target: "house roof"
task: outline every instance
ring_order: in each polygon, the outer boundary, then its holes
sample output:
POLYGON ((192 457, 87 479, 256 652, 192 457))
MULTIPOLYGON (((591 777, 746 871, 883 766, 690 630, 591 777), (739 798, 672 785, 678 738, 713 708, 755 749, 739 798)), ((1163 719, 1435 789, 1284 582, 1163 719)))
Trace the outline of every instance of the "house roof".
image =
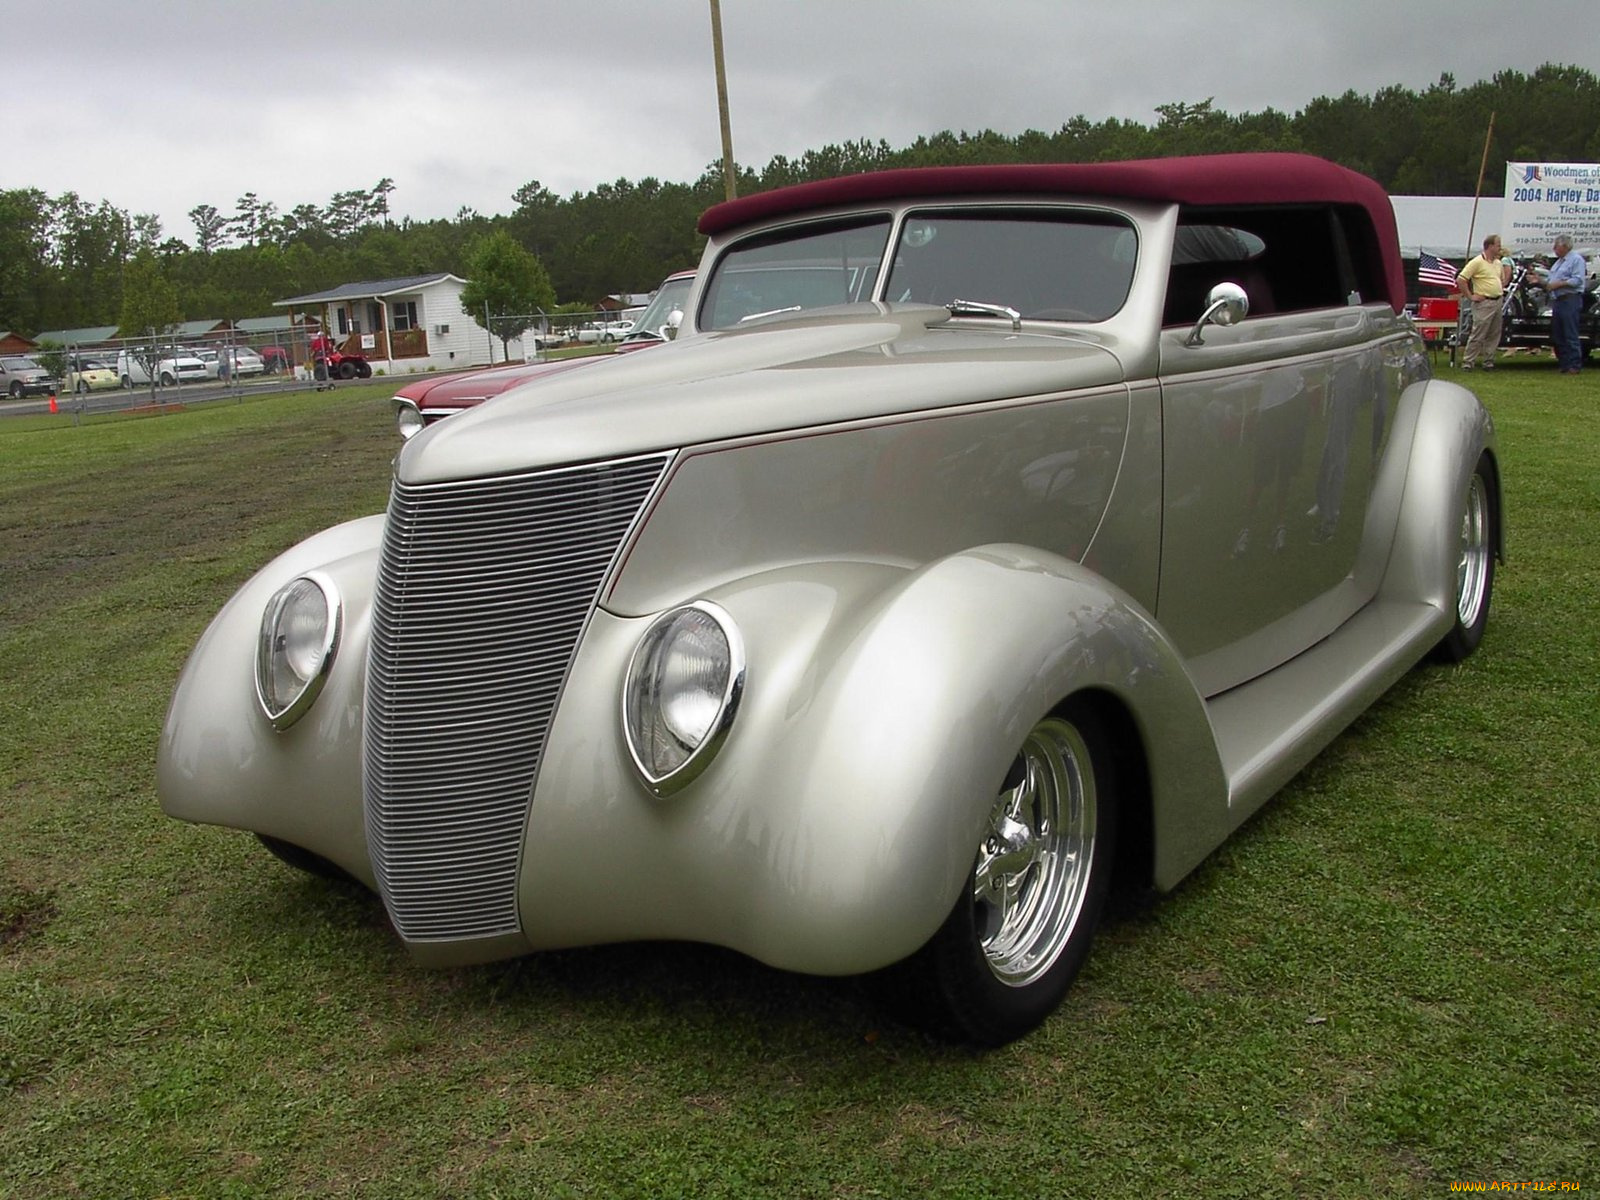
POLYGON ((225 320, 213 318, 181 322, 171 330, 174 336, 182 338, 188 338, 197 337, 215 331, 229 323, 225 320))
POLYGON ((109 326, 43 331, 36 335, 35 342, 48 340, 65 345, 78 345, 109 341, 115 338, 118 331, 118 326, 109 326))
MULTIPOLYGON (((286 313, 264 317, 242 318, 234 322, 235 328, 241 332, 253 334, 289 331, 305 324, 306 318, 297 319, 286 313)), ((309 318, 314 324, 316 318, 309 318)))
POLYGON ((463 284, 467 282, 449 273, 430 274, 390 279, 347 283, 324 291, 294 297, 274 302, 275 307, 297 306, 312 303, 324 303, 350 299, 382 298, 397 294, 416 292, 435 284, 448 280, 463 284))
POLYGON ((1391 303, 1398 308, 1406 297, 1394 211, 1383 188, 1370 178, 1315 156, 1274 152, 1180 157, 1115 162, 906 168, 832 178, 759 193, 714 205, 701 216, 698 229, 710 235, 744 224, 827 207, 948 196, 1047 195, 1130 198, 1205 207, 1314 203, 1359 206, 1367 211, 1378 240, 1391 303))

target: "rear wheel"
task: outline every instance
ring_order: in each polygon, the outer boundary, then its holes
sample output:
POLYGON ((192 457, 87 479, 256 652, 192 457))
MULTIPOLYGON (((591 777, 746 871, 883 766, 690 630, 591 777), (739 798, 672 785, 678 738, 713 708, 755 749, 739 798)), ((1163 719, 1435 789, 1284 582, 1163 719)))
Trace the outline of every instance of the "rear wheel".
POLYGON ((1482 641, 1489 614, 1494 580, 1498 517, 1492 468, 1487 455, 1482 455, 1477 463, 1464 499, 1460 528, 1456 580, 1455 620, 1449 633, 1435 646, 1432 655, 1438 662, 1460 662, 1472 654, 1482 641))
POLYGON ((1101 725, 1087 705, 1071 704, 1039 722, 1027 736, 993 802, 966 886, 940 930, 902 969, 903 1002, 916 1007, 908 1014, 941 1032, 982 1045, 998 1046, 1028 1033, 1056 1010, 1086 958, 1109 891, 1116 827, 1116 809, 1110 755, 1101 725))

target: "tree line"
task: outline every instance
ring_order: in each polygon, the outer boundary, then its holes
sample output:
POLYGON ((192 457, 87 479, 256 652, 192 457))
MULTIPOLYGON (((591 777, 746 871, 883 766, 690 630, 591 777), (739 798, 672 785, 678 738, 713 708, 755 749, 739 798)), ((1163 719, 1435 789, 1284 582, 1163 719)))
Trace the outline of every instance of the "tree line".
MULTIPOLYGON (((238 199, 230 215, 205 202, 188 211, 194 229, 169 237, 158 219, 70 193, 52 198, 36 188, 0 189, 0 328, 20 332, 124 324, 128 300, 140 314, 149 311, 148 288, 161 294, 160 310, 190 318, 270 315, 273 301, 354 281, 447 271, 468 278, 474 258, 504 261, 509 240, 537 261, 547 279, 535 291, 569 306, 588 307, 605 294, 648 291, 671 271, 694 265, 704 242, 694 230, 700 212, 724 197, 720 160, 691 182, 622 179, 562 198, 534 179, 513 192, 510 211, 489 217, 464 207, 451 219, 418 221, 390 214, 394 180, 335 194, 326 205, 302 204, 285 213, 250 192, 238 199)), ((1472 194, 1492 113, 1495 119, 1485 191, 1499 193, 1503 161, 1600 161, 1600 78, 1585 68, 1547 64, 1529 74, 1508 70, 1463 88, 1448 73, 1422 92, 1400 87, 1314 99, 1298 112, 1226 113, 1207 101, 1158 104, 1153 123, 1074 116, 1053 133, 941 132, 897 148, 884 141, 858 140, 736 169, 739 195, 861 171, 917 166, 1098 161, 1240 151, 1299 151, 1322 156, 1371 176, 1395 194, 1472 194)))

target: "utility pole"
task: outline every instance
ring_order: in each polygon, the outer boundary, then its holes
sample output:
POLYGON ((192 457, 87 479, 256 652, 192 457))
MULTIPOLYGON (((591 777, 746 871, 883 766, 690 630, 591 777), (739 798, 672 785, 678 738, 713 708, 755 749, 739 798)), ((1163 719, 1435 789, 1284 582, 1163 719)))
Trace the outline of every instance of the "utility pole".
POLYGON ((712 26, 712 37, 721 132, 723 170, 726 199, 731 200, 736 197, 736 183, 727 92, 720 10, 720 0, 709 0, 712 26))

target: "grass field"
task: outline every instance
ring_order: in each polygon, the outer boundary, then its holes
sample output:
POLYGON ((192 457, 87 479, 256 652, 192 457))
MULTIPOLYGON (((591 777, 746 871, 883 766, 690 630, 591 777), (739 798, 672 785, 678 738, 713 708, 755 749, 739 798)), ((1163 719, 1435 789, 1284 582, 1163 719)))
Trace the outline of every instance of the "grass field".
POLYGON ((1600 621, 1600 371, 1563 379, 1541 358, 1473 377, 1501 430, 1510 549, 1484 649, 1460 669, 1417 669, 1172 895, 1123 904, 1061 1013, 1025 1042, 986 1056, 939 1045, 884 1019, 857 984, 787 976, 718 949, 680 945, 607 947, 443 973, 411 967, 370 895, 292 873, 242 833, 181 825, 160 815, 152 781, 157 734, 179 666, 217 606, 257 565, 311 531, 382 507, 396 439, 379 385, 74 427, 67 418, 0 420, 0 1196, 945 1197, 1414 1197, 1446 1195, 1452 1181, 1567 1181, 1600 1191, 1600 621))

